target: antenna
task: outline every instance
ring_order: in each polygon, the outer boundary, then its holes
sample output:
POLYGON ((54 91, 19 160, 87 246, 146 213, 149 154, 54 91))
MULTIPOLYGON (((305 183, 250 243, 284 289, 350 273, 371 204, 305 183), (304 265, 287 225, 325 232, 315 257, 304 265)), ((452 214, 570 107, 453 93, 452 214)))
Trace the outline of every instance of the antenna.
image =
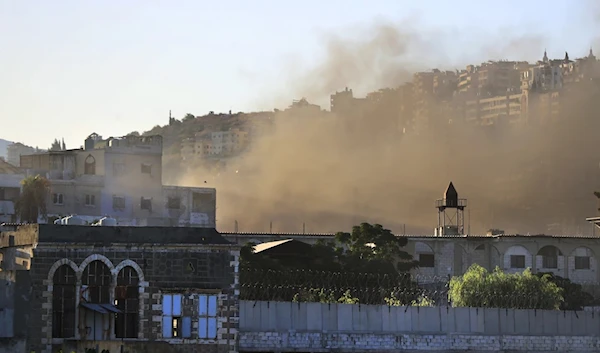
POLYGON ((306 228, 305 227, 305 223, 303 222, 302 234, 305 234, 306 228))
POLYGON ((235 228, 235 233, 238 233, 238 222, 236 219, 235 221, 234 225, 235 223, 234 230, 235 228))
POLYGON ((270 225, 270 231, 268 232, 272 233, 273 222, 271 220, 270 225))

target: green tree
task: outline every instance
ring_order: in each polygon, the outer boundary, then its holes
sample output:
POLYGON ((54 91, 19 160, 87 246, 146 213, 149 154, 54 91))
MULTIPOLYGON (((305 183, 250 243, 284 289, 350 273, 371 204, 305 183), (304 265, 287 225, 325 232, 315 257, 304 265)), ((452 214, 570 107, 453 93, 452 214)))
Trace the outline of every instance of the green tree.
POLYGON ((335 239, 337 248, 336 252, 344 269, 351 272, 380 273, 393 274, 406 272, 414 268, 418 265, 411 255, 401 249, 407 245, 407 238, 394 235, 391 231, 378 224, 372 225, 368 223, 363 223, 358 226, 354 226, 351 233, 339 232, 335 235, 335 239))
POLYGON ((460 307, 483 307, 529 309, 559 309, 563 300, 562 289, 550 280, 549 275, 536 276, 528 269, 522 273, 506 274, 497 267, 492 273, 480 266, 474 263, 464 275, 452 278, 450 282, 449 298, 453 306, 460 307))
POLYGON ((15 208, 21 222, 30 223, 37 223, 40 215, 45 219, 47 219, 46 199, 50 189, 50 182, 42 176, 37 175, 35 176, 29 176, 21 181, 22 188, 22 192, 16 203, 15 208))
POLYGON ((284 259, 276 259, 262 253, 254 253, 254 244, 247 244, 241 250, 241 270, 242 298, 250 300, 268 300, 334 302, 376 304, 388 303, 386 298, 393 297, 394 303, 409 304, 415 301, 423 301, 424 297, 423 292, 412 279, 408 271, 417 266, 411 255, 402 250, 408 240, 396 236, 382 226, 365 223, 354 227, 351 233, 338 232, 332 241, 321 241, 293 254, 286 254, 284 259))
POLYGON ((591 306, 597 303, 596 299, 589 293, 583 290, 583 287, 579 284, 574 283, 570 280, 550 273, 537 273, 537 277, 546 277, 551 282, 556 284, 562 291, 564 299, 560 306, 560 310, 582 310, 586 306, 591 306))

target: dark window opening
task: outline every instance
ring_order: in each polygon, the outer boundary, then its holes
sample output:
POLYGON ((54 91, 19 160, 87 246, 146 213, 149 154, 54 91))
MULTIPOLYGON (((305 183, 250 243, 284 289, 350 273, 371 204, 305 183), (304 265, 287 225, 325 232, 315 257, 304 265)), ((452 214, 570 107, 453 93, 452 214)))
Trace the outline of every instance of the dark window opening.
POLYGON ((151 174, 152 172, 152 165, 144 163, 142 164, 141 165, 141 173, 144 174, 151 174))
POLYGON ((511 263, 511 268, 516 269, 524 269, 525 267, 525 255, 511 255, 510 259, 511 263))
POLYGON ((181 198, 179 197, 168 197, 167 206, 168 209, 180 209, 181 207, 181 198))
POLYGON ((85 205, 88 206, 95 206, 95 195, 92 195, 88 194, 86 195, 85 196, 85 205))
POLYGON ((140 207, 142 210, 146 210, 151 211, 152 209, 152 201, 150 198, 146 198, 142 197, 140 203, 140 207))
POLYGON ((138 338, 139 294, 139 278, 137 273, 133 268, 128 266, 122 269, 119 273, 117 279, 117 285, 115 289, 115 294, 116 306, 122 312, 115 315, 115 334, 117 338, 138 338))
POLYGON ((198 193, 196 192, 192 194, 192 212, 208 213, 214 211, 214 207, 215 199, 213 194, 209 193, 198 193))
POLYGON ((542 259, 542 267, 545 268, 550 269, 554 269, 558 268, 558 258, 555 256, 543 256, 542 259))
POLYGON ((96 162, 94 157, 90 154, 85 160, 84 167, 84 174, 89 175, 95 175, 96 168, 96 162))
POLYGON ((63 194, 59 193, 54 193, 53 196, 53 204, 56 205, 63 205, 64 203, 64 198, 63 194))
POLYGON ((5 188, 1 187, 0 188, 0 200, 5 200, 5 198, 6 196, 5 197, 6 191, 5 193, 5 188))
POLYGON ((422 267, 427 268, 431 268, 435 267, 435 258, 434 254, 419 254, 419 266, 422 267))
POLYGON ((575 259, 575 269, 581 270, 585 269, 589 269, 591 268, 590 263, 590 257, 586 256, 575 256, 574 261, 575 259))
POLYGON ((56 271, 53 278, 53 291, 52 314, 52 336, 56 338, 70 338, 75 336, 76 300, 76 275, 74 270, 68 265, 61 265, 56 271))
POLYGON ((554 269, 558 268, 558 257, 563 255, 562 254, 559 249, 553 246, 546 246, 539 250, 538 255, 542 257, 542 267, 549 269, 554 269))
POLYGON ((125 198, 120 196, 113 196, 113 209, 116 210, 124 210, 125 208, 125 198))
POLYGON ((88 264, 83 273, 82 278, 82 295, 88 303, 99 304, 110 304, 110 294, 111 274, 109 268, 102 262, 97 260, 88 264))

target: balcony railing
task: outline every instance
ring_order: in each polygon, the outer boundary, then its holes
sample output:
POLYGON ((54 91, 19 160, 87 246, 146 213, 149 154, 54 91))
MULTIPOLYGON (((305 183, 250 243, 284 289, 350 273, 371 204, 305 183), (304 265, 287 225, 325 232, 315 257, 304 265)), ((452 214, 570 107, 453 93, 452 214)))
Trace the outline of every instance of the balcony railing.
POLYGON ((448 208, 452 207, 463 208, 467 206, 467 199, 439 199, 437 200, 436 201, 436 207, 446 207, 448 208))

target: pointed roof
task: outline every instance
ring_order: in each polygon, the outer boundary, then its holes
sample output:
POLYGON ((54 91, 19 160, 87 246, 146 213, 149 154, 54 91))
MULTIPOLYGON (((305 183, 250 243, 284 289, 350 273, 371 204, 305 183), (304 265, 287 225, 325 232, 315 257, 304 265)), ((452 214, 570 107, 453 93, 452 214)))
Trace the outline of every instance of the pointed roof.
POLYGON ((543 61, 546 62, 548 62, 549 59, 548 58, 546 48, 544 51, 543 61))
POLYGON ((444 198, 447 199, 456 199, 458 198, 458 194, 452 182, 450 182, 444 194, 444 198))

